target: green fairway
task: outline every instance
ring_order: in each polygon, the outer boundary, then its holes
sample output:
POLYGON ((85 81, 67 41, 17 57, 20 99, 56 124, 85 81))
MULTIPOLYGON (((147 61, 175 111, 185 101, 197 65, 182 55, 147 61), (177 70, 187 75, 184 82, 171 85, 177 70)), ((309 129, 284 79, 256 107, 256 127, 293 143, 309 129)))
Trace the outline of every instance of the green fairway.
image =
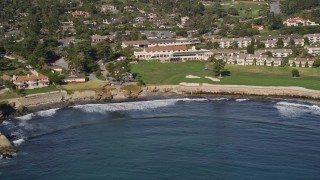
POLYGON ((214 77, 214 73, 210 71, 204 71, 205 66, 204 62, 169 63, 150 62, 138 62, 140 63, 132 66, 132 72, 140 77, 145 84, 166 84, 175 85, 182 82, 193 83, 204 83, 228 85, 245 85, 268 86, 296 86, 320 90, 320 68, 297 68, 300 72, 301 78, 291 78, 291 70, 294 68, 288 67, 275 67, 253 66, 228 65, 224 68, 230 72, 230 76, 224 76, 221 80, 221 82, 214 82, 203 77, 208 76, 214 77), (202 77, 199 79, 190 79, 184 78, 188 75, 192 75, 202 77))

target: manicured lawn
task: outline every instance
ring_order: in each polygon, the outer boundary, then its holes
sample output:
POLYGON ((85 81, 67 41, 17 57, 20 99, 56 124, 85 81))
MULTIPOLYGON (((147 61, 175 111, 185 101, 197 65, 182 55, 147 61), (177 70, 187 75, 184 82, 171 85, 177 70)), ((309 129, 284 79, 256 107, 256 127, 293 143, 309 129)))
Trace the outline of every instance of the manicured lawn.
POLYGON ((26 95, 28 95, 40 93, 45 93, 55 91, 56 91, 60 90, 55 87, 57 86, 51 85, 47 87, 33 89, 23 90, 22 93, 26 95))
POLYGON ((268 86, 296 86, 320 90, 320 68, 297 68, 300 72, 301 78, 291 78, 291 70, 294 68, 288 67, 275 67, 253 66, 226 65, 226 69, 230 72, 230 76, 224 76, 221 80, 221 82, 214 82, 203 77, 208 76, 214 77, 214 73, 210 71, 204 71, 205 66, 204 62, 169 63, 150 62, 140 62, 136 65, 132 65, 132 72, 138 74, 145 84, 170 84, 174 85, 182 82, 195 83, 203 83, 231 85, 245 85, 268 86), (190 79, 184 78, 188 75, 192 75, 201 77, 201 79, 190 79))
POLYGON ((100 89, 104 86, 107 85, 107 82, 103 81, 89 81, 85 83, 73 84, 62 85, 61 88, 66 90, 69 91, 77 91, 94 90, 100 89))
POLYGON ((169 63, 149 62, 140 62, 137 65, 133 64, 132 67, 132 72, 140 76, 144 83, 149 84, 178 84, 182 82, 189 82, 208 83, 211 81, 203 78, 199 79, 186 79, 185 76, 190 75, 195 75, 204 77, 205 76, 212 76, 215 74, 210 71, 204 71, 205 66, 205 62, 197 62, 175 63, 169 63))

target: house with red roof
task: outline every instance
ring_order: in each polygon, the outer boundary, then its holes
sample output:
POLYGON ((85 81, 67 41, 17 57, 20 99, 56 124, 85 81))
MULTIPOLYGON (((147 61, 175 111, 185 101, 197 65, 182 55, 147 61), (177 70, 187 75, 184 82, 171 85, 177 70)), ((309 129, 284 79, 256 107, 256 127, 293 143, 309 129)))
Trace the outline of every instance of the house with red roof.
POLYGON ((316 23, 309 20, 304 19, 304 18, 297 17, 295 18, 290 18, 283 22, 283 24, 287 25, 288 26, 315 26, 320 24, 316 24, 316 23))
POLYGON ((13 83, 15 84, 17 89, 33 89, 37 88, 46 87, 49 85, 49 78, 46 76, 41 74, 33 75, 29 75, 29 74, 26 76, 16 76, 14 75, 12 79, 13 83))

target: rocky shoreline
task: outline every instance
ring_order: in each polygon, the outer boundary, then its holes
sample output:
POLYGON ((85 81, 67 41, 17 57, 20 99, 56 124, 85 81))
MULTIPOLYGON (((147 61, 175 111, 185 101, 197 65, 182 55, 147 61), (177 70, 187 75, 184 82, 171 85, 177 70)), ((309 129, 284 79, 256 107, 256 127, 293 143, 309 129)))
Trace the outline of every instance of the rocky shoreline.
POLYGON ((307 89, 298 87, 272 87, 252 86, 230 85, 194 85, 160 85, 138 86, 134 85, 126 86, 107 86, 100 90, 77 91, 72 94, 69 94, 65 91, 60 91, 31 95, 19 98, 12 99, 8 99, 6 103, 11 107, 10 111, 7 107, 6 112, 0 110, 0 119, 6 118, 12 116, 19 116, 37 111, 55 108, 61 108, 80 104, 99 103, 106 103, 125 102, 162 99, 175 98, 195 97, 224 96, 243 98, 268 99, 268 98, 297 99, 317 101, 320 101, 320 91, 307 89))
MULTIPOLYGON (((143 87, 134 85, 126 86, 107 86, 101 90, 76 92, 69 94, 65 91, 59 91, 47 93, 31 95, 19 98, 11 99, 7 100, 6 105, 0 109, 0 123, 6 118, 23 115, 34 112, 44 110, 55 108, 61 108, 83 104, 109 103, 128 102, 137 101, 154 100, 174 98, 184 98, 188 97, 192 98, 221 97, 242 98, 269 99, 279 98, 284 99, 299 99, 316 101, 320 101, 320 91, 313 90, 297 87, 271 87, 249 86, 223 85, 194 85, 155 85, 143 86, 143 87)), ((0 131, 0 158, 11 158, 17 151, 7 138, 0 131)))

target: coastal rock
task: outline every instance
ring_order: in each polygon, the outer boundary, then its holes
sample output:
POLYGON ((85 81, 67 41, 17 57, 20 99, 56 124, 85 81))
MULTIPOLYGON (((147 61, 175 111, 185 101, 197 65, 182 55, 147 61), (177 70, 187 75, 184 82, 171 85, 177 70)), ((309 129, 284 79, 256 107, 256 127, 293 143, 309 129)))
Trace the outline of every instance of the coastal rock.
POLYGON ((7 138, 8 137, 4 136, 0 131, 0 157, 3 158, 10 158, 16 153, 16 149, 14 147, 7 138))

